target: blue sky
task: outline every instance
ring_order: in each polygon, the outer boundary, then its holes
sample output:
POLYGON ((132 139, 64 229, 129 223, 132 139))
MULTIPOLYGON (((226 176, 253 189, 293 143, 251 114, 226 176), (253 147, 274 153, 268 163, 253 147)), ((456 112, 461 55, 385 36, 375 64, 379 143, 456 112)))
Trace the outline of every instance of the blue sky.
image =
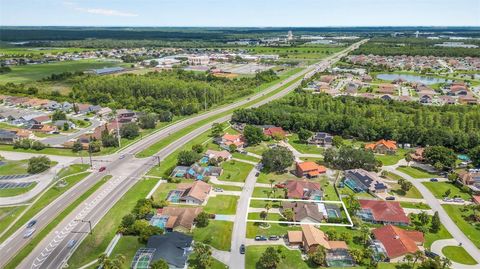
POLYGON ((29 26, 46 25, 87 26, 288 26, 292 27, 303 26, 441 26, 480 26, 480 0, 94 0, 0 0, 0 25, 25 25, 29 26))

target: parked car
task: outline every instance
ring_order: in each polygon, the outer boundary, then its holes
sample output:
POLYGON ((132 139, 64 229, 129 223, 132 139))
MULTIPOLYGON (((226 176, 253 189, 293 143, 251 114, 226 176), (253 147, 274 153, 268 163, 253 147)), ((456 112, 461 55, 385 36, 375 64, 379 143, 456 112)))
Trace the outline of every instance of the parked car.
POLYGON ((29 238, 36 230, 35 228, 30 228, 26 230, 23 237, 25 238, 29 238))
POLYGON ((258 177, 260 175, 259 172, 256 172, 255 177, 258 177))
POLYGON ((442 199, 444 200, 443 201, 447 202, 451 202, 454 200, 448 197, 446 197, 442 199))
POLYGON ((214 188, 213 190, 216 192, 223 192, 223 189, 221 188, 214 188))
POLYGON ((269 240, 272 241, 278 241, 280 239, 279 236, 273 235, 269 237, 269 240))
POLYGON ((73 240, 69 240, 67 244, 67 248, 71 249, 77 242, 77 240, 71 239, 73 240))
POLYGON ((100 167, 99 170, 99 172, 102 172, 106 170, 106 167, 100 167))
POLYGON ((425 252, 425 256, 426 256, 433 259, 439 256, 439 255, 433 252, 427 250, 423 251, 425 252))
POLYGON ((59 131, 56 131, 52 132, 52 134, 60 134, 60 132, 59 131))
POLYGON ((431 177, 430 182, 438 182, 438 179, 436 178, 432 178, 431 177))
POLYGON ((119 158, 120 159, 124 159, 125 157, 126 156, 122 154, 119 158))
POLYGON ((255 241, 267 241, 267 238, 264 236, 256 236, 255 239, 255 241))
POLYGON ((388 200, 395 200, 395 197, 393 196, 389 196, 384 199, 388 200))
POLYGON ((275 187, 278 188, 282 189, 286 187, 286 185, 282 183, 278 183, 280 184, 275 184, 275 187))
POLYGON ((34 226, 37 222, 36 220, 31 220, 29 223, 28 221, 27 228, 30 228, 34 226))
POLYGON ((456 197, 458 198, 454 198, 453 201, 459 203, 464 203, 464 199, 460 198, 456 197))
POLYGON ((240 249, 240 254, 245 254, 245 245, 243 244, 241 244, 240 249))
POLYGON ((84 118, 84 121, 90 121, 90 119, 88 118, 84 118))

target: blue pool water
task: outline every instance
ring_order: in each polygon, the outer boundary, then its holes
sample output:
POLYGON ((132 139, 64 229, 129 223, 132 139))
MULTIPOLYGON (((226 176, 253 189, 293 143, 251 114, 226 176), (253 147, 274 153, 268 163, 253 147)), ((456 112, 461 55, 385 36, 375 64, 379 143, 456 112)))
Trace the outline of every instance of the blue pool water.
POLYGON ((167 221, 168 221, 168 217, 164 216, 155 216, 150 220, 150 224, 153 226, 160 227, 158 228, 164 229, 167 221))
POLYGON ((463 161, 469 161, 471 160, 470 157, 464 154, 461 154, 457 155, 457 158, 463 161))
POLYGON ((209 158, 205 156, 200 159, 200 163, 204 164, 208 163, 209 159, 209 158))

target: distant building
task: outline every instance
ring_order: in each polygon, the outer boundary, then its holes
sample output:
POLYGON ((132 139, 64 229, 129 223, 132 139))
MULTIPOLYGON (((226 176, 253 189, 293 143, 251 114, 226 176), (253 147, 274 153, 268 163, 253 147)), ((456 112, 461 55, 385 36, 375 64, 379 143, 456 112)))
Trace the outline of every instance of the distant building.
POLYGON ((365 149, 369 149, 375 152, 375 153, 384 154, 394 154, 397 150, 397 148, 396 141, 382 139, 374 143, 368 144, 365 145, 365 149))
POLYGON ((192 65, 207 65, 209 62, 209 57, 205 55, 201 55, 199 56, 189 56, 188 59, 188 63, 192 65))
POLYGON ((126 69, 122 67, 106 67, 108 68, 97 69, 93 69, 85 71, 85 73, 99 75, 105 75, 112 74, 124 71, 126 69))

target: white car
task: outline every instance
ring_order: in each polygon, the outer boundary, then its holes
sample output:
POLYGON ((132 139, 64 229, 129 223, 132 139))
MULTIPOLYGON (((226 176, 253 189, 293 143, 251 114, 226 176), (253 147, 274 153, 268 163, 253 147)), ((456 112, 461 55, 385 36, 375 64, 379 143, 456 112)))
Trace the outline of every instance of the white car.
POLYGON ((36 230, 35 228, 30 228, 26 230, 23 237, 25 238, 29 238, 36 230))

